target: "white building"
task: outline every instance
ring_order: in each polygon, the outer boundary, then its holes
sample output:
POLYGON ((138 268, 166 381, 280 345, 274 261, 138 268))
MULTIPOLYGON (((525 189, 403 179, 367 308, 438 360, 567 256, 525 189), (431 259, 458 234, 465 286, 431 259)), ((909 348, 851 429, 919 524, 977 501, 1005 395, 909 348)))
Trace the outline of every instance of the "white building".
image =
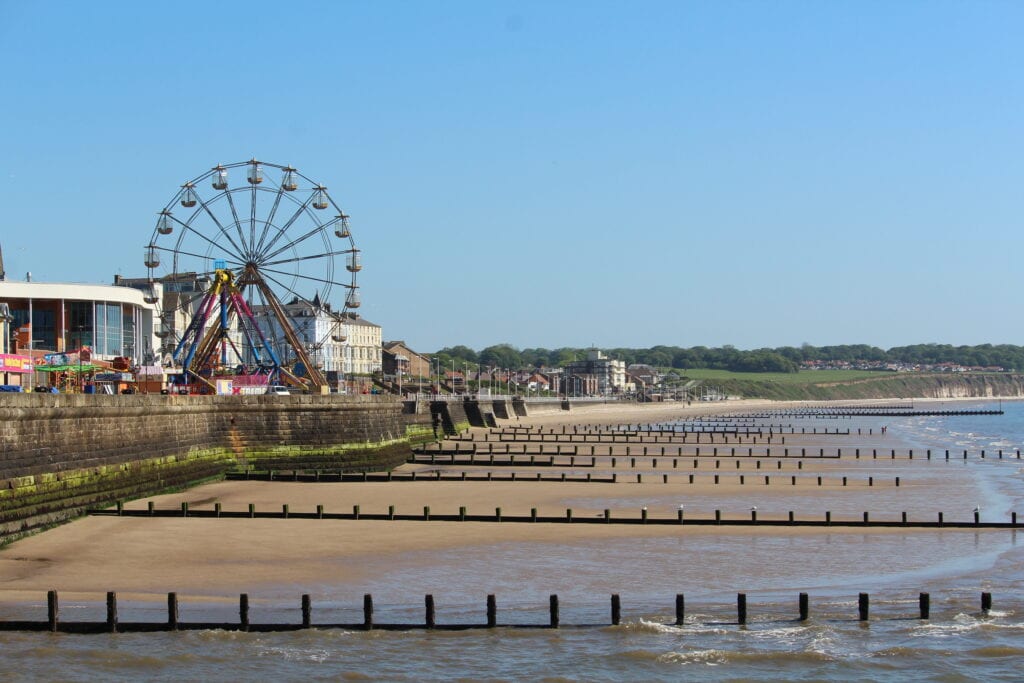
MULTIPOLYGON (((295 300, 283 306, 285 313, 311 360, 326 376, 329 384, 335 385, 349 375, 368 375, 382 370, 382 331, 380 326, 366 320, 354 313, 333 313, 329 304, 322 304, 316 296, 312 302, 295 300)), ((288 364, 294 356, 277 319, 265 307, 257 306, 254 311, 258 323, 265 332, 279 358, 283 364, 288 364)))
POLYGON ((93 357, 107 361, 120 357, 127 358, 134 365, 145 364, 159 348, 159 341, 155 335, 155 323, 160 319, 156 305, 148 301, 140 290, 107 285, 67 283, 52 283, 0 280, 0 303, 6 303, 10 319, 10 336, 17 340, 20 352, 41 349, 57 353, 68 353, 83 347, 90 347, 93 357))
POLYGON ((625 391, 627 387, 625 365, 623 361, 611 359, 604 356, 602 352, 596 349, 592 349, 587 352, 587 359, 574 361, 566 365, 564 382, 567 391, 575 395, 583 392, 572 390, 574 377, 585 381, 586 386, 592 386, 597 394, 603 395, 625 391))

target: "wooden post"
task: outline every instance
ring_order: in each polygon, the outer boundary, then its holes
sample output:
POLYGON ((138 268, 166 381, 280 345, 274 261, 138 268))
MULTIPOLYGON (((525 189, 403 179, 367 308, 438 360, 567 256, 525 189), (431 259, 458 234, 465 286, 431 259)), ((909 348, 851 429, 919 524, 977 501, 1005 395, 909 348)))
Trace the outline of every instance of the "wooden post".
POLYGON ((222 505, 220 502, 216 502, 218 503, 215 503, 215 517, 219 518, 220 516, 221 518, 222 509, 222 505))
POLYGON ((550 628, 559 628, 559 602, 557 594, 552 594, 549 598, 550 628))
POLYGON ((460 506, 459 511, 459 520, 460 522, 464 522, 466 518, 467 510, 466 506, 460 506))
POLYGON ((188 517, 188 514, 189 506, 188 502, 182 502, 181 504, 181 508, 182 516, 184 517, 188 517))
POLYGON ((283 504, 282 509, 282 516, 285 520, 289 518, 289 505, 287 504, 283 504))
POLYGON ((248 631, 250 622, 249 619, 249 602, 247 594, 244 593, 239 596, 239 610, 240 626, 242 631, 248 631))
POLYGON ((684 624, 685 616, 685 599, 684 594, 680 593, 676 594, 675 605, 675 625, 679 626, 684 624))
POLYGON ((360 519, 360 505, 356 504, 357 505, 353 505, 353 517, 356 521, 360 519))
POLYGON ((989 592, 982 592, 981 597, 981 607, 982 611, 987 613, 991 609, 992 605, 992 594, 989 592))
POLYGON ((119 516, 123 516, 123 502, 119 500, 116 504, 117 511, 117 515, 119 516))
POLYGON ((249 504, 248 505, 249 517, 251 518, 255 518, 255 505, 251 503, 249 504))
POLYGON ((799 621, 806 621, 809 617, 809 598, 807 593, 800 593, 798 598, 799 608, 799 621))
POLYGON ((737 593, 737 612, 738 624, 745 625, 747 621, 747 602, 745 593, 737 593))
POLYGON ((118 623, 117 600, 115 592, 108 592, 106 598, 106 623, 108 632, 113 633, 117 633, 118 623))
POLYGON ((436 617, 434 596, 428 593, 425 597, 425 627, 428 629, 433 629, 436 624, 436 617))
POLYGON ((430 517, 430 507, 428 506, 424 506, 423 511, 423 517, 425 521, 429 521, 430 517))
POLYGON ((612 625, 619 625, 621 620, 621 603, 619 594, 611 594, 611 621, 612 625))
POLYGON ((156 515, 155 514, 155 505, 154 501, 148 501, 147 505, 147 509, 150 516, 156 515))
POLYGON ((919 601, 920 619, 925 620, 930 619, 930 594, 922 592, 919 596, 919 601))
POLYGON ((56 590, 49 590, 47 595, 48 630, 55 633, 58 629, 59 617, 59 607, 58 594, 56 590))
POLYGON ((869 595, 866 593, 860 593, 858 597, 858 617, 860 621, 867 621, 869 618, 869 595))
POLYGON ((178 629, 179 620, 178 599, 176 592, 169 592, 167 595, 168 621, 168 626, 170 630, 175 631, 178 629))
POLYGON ((364 594, 363 604, 364 622, 364 627, 368 630, 373 629, 373 599, 371 594, 364 594))
POLYGON ((494 594, 489 594, 487 597, 487 625, 490 629, 496 627, 497 623, 497 617, 496 598, 494 594))

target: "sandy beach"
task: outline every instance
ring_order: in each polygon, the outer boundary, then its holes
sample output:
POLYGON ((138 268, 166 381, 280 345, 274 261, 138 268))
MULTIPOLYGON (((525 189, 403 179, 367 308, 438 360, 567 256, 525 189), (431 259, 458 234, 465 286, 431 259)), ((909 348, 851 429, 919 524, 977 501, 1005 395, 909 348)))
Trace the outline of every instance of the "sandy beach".
MULTIPOLYGON (((934 533, 909 530, 836 528, 828 530, 778 527, 697 527, 345 520, 87 517, 14 543, 0 551, 0 602, 35 600, 48 589, 57 588, 70 598, 95 599, 109 589, 140 599, 157 600, 169 590, 200 599, 219 599, 243 588, 300 586, 330 582, 354 585, 370 580, 382 567, 439 562, 455 550, 469 554, 520 543, 534 548, 568 543, 583 549, 607 548, 629 539, 672 539, 706 543, 771 537, 812 539, 806 549, 828 538, 934 533)), ((857 519, 866 510, 876 518, 895 518, 907 510, 912 517, 933 519, 937 500, 955 501, 954 509, 964 508, 974 493, 949 473, 951 465, 936 461, 893 459, 742 458, 725 456, 715 458, 665 457, 618 458, 596 457, 594 469, 555 468, 579 477, 586 471, 618 475, 617 484, 548 481, 321 483, 222 481, 183 492, 127 502, 127 509, 145 509, 150 500, 159 508, 211 509, 217 502, 226 510, 242 511, 251 503, 261 510, 313 511, 318 504, 329 512, 351 511, 355 504, 365 513, 383 513, 392 504, 400 514, 418 513, 427 505, 437 514, 456 514, 463 505, 472 514, 491 514, 499 506, 505 515, 527 515, 532 507, 542 515, 563 515, 569 507, 577 517, 598 516, 607 508, 616 516, 639 516, 643 507, 653 517, 674 517, 679 505, 685 505, 687 516, 709 518, 719 509, 727 518, 744 518, 755 507, 762 519, 783 518, 792 510, 797 519, 820 519, 826 510, 840 518, 857 519)), ((732 413, 780 406, 768 401, 743 401, 689 406, 670 404, 638 405, 598 404, 565 412, 542 413, 502 424, 543 427, 668 421, 688 415, 732 413)), ((792 449, 844 448, 903 448, 898 434, 863 436, 786 435, 792 449)), ((398 472, 486 472, 488 467, 406 464, 398 472)), ((538 471, 525 466, 523 478, 538 471)))

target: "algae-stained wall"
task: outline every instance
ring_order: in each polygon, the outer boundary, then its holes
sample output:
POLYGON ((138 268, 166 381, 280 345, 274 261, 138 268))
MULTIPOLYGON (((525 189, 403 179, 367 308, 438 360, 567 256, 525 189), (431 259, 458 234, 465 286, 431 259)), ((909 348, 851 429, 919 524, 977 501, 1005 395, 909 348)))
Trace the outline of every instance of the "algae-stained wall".
POLYGON ((260 469, 382 470, 406 461, 410 443, 431 438, 430 416, 389 397, 365 396, 233 396, 0 394, 0 536, 18 533, 80 513, 84 508, 144 495, 218 475, 237 465, 250 465, 260 469))

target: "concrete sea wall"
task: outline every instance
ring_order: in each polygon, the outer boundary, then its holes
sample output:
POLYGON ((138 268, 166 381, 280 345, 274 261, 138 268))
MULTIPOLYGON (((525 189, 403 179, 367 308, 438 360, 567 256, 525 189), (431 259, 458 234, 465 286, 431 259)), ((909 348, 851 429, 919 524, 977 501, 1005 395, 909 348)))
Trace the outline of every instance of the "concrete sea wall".
POLYGON ((376 396, 273 396, 211 397, 163 395, 102 396, 90 395, 0 394, 0 541, 79 515, 84 509, 187 485, 223 474, 226 470, 247 466, 259 469, 318 469, 361 471, 389 469, 407 460, 412 444, 433 439, 432 414, 424 406, 376 396))

